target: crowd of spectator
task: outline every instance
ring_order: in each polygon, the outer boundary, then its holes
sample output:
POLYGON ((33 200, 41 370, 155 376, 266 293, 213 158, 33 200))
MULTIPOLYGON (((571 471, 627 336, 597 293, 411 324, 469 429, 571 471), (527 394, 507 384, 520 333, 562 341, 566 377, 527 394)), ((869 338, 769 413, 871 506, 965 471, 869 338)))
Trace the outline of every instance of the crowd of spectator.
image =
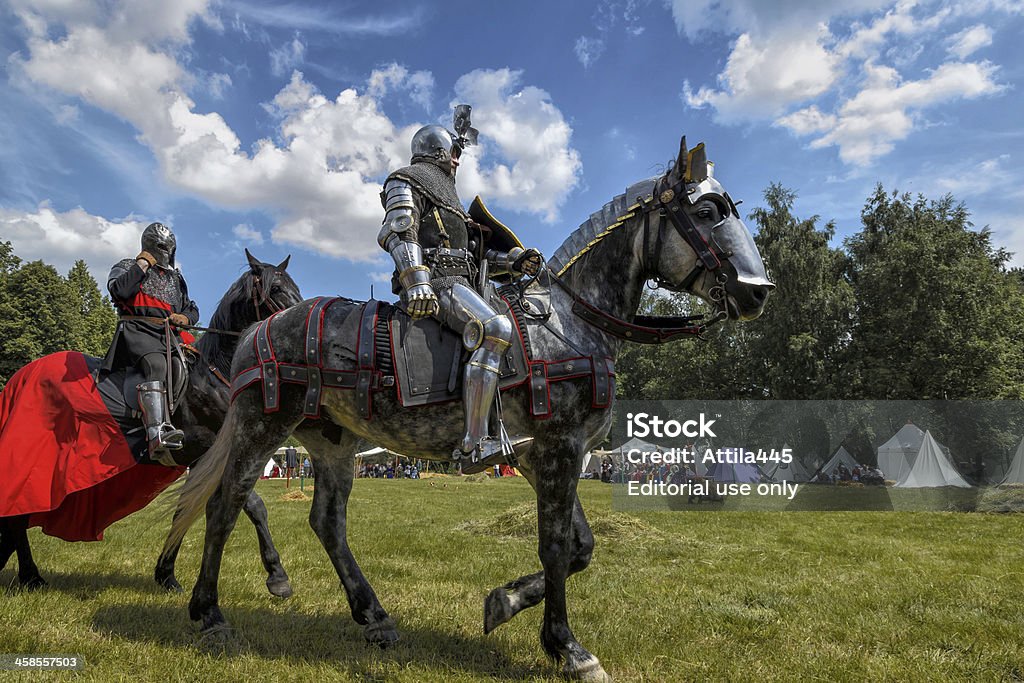
POLYGON ((811 483, 836 484, 843 482, 855 482, 867 485, 884 485, 884 476, 881 470, 864 464, 855 466, 851 471, 845 464, 841 464, 830 473, 820 471, 811 479, 811 483))
POLYGON ((417 459, 416 461, 398 462, 390 461, 386 463, 368 463, 360 466, 357 472, 357 477, 364 478, 403 479, 420 479, 420 472, 423 468, 423 462, 417 459))

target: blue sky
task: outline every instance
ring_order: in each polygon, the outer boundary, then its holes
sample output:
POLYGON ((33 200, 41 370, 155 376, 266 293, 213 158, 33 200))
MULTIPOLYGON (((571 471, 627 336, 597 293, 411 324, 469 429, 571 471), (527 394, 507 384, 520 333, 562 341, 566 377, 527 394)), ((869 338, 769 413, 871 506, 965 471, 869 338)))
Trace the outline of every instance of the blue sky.
POLYGON ((797 215, 835 219, 840 238, 858 229, 860 209, 875 183, 936 197, 950 191, 1024 264, 1022 107, 1024 3, 1019 0, 920 1, 864 0, 602 0, 592 3, 380 3, 243 0, 0 0, 0 239, 10 240, 22 257, 43 259, 66 270, 79 257, 102 279, 112 263, 137 252, 140 230, 153 219, 171 224, 178 235, 180 260, 205 319, 244 264, 243 246, 269 262, 293 254, 290 269, 307 296, 337 293, 359 298, 388 294, 389 263, 374 241, 382 215, 376 193, 389 170, 407 162, 409 138, 423 123, 450 123, 454 103, 471 103, 482 144, 465 156, 458 183, 464 202, 479 193, 498 216, 548 256, 586 216, 634 181, 658 172, 676 151, 681 133, 693 144, 705 140, 718 177, 747 212, 759 204, 767 183, 778 180, 798 193, 797 215))

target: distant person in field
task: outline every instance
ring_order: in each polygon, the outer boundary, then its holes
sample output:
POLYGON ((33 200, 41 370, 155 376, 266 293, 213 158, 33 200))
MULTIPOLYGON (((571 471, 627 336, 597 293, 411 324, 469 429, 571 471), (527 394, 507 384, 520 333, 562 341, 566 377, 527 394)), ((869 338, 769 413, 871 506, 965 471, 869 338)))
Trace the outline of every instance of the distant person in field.
MULTIPOLYGON (((141 238, 141 251, 136 257, 123 259, 113 266, 108 276, 107 288, 120 316, 113 340, 103 366, 104 371, 111 372, 127 365, 139 367, 147 380, 137 386, 151 459, 167 466, 176 466, 172 452, 182 448, 185 434, 171 424, 168 378, 168 348, 193 343, 194 337, 180 326, 195 325, 199 319, 199 308, 189 297, 185 279, 175 265, 176 239, 172 231, 162 223, 152 223, 144 231, 141 238)), ((175 362, 171 369, 176 379, 184 376, 185 368, 175 362)), ((172 363, 177 355, 171 353, 172 363)))

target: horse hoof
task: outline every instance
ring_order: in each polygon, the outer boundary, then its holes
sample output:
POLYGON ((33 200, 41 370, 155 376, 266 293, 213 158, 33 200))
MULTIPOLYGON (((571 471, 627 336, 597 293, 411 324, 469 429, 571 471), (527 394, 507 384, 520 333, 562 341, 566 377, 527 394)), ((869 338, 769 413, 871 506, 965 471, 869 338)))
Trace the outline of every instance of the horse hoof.
POLYGON ((376 645, 381 648, 386 648, 398 641, 399 637, 396 627, 392 619, 386 617, 386 619, 366 625, 364 628, 364 637, 369 644, 376 645))
POLYGON ((288 580, 281 581, 268 581, 266 585, 269 591, 273 596, 285 599, 290 598, 293 594, 293 590, 288 580))
POLYGON ((562 671, 562 675, 569 680, 578 681, 584 681, 588 683, 611 683, 612 679, 610 675, 604 670, 599 661, 595 656, 589 655, 586 659, 568 660, 563 667, 562 671))
POLYGON ((27 591, 37 591, 47 586, 47 583, 39 574, 25 579, 19 579, 19 581, 21 588, 27 591))
POLYGON ((510 599, 506 591, 502 588, 496 588, 485 598, 484 605, 484 631, 485 635, 490 633, 499 626, 510 620, 514 614, 510 599))
POLYGON ((173 575, 172 575, 161 578, 157 578, 157 584, 167 592, 169 593, 180 594, 184 592, 183 588, 173 575))

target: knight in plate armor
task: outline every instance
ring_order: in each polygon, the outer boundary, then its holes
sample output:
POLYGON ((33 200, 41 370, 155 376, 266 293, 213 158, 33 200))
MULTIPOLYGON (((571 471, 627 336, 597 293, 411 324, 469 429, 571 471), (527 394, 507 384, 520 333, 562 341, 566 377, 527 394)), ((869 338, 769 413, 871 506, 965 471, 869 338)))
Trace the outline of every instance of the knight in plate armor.
POLYGON ((413 136, 411 165, 394 171, 385 182, 381 197, 385 215, 377 243, 394 258, 393 291, 401 296, 409 314, 415 318, 432 316, 461 335, 464 347, 472 353, 463 373, 463 395, 465 414, 465 433, 453 456, 456 460, 482 461, 502 452, 500 440, 489 434, 488 422, 498 383, 501 356, 511 344, 514 324, 507 316, 495 310, 471 283, 477 282, 484 261, 487 275, 536 275, 541 265, 541 256, 538 250, 514 247, 504 252, 488 248, 486 233, 465 211, 454 186, 456 172, 463 147, 476 142, 477 131, 469 126, 470 106, 461 104, 456 108, 454 133, 439 125, 426 125, 413 136))
MULTIPOLYGON (((141 240, 141 251, 136 257, 122 260, 113 266, 108 277, 107 288, 121 317, 103 368, 110 371, 124 364, 134 365, 142 371, 146 380, 137 386, 151 459, 168 466, 176 465, 172 452, 183 447, 184 434, 171 424, 168 371, 168 345, 190 344, 194 339, 191 334, 175 326, 196 324, 199 318, 198 306, 189 298, 186 282, 179 269, 175 267, 176 239, 172 231, 162 223, 152 223, 144 230, 141 240)), ((184 375, 184 368, 171 366, 176 378, 184 375)))

